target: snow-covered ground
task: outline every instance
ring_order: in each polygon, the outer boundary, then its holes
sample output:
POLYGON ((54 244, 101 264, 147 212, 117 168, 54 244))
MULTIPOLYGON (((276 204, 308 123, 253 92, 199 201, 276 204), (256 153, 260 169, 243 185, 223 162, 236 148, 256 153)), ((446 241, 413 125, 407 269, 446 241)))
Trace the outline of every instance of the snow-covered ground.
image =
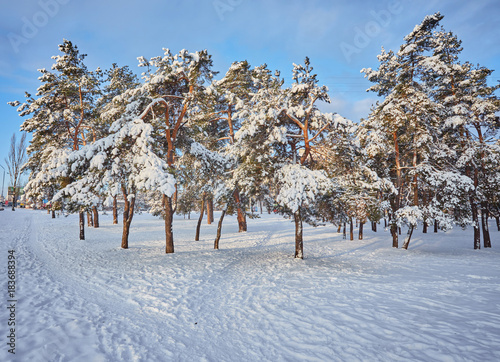
POLYGON ((499 232, 491 228, 493 249, 472 251, 471 230, 454 229, 450 232, 424 235, 417 230, 408 251, 391 248, 390 234, 380 227, 377 233, 366 230, 364 240, 343 240, 333 227, 305 228, 305 260, 294 260, 294 224, 278 215, 262 215, 261 219, 249 221, 249 232, 238 234, 235 217, 226 216, 220 251, 212 250, 217 224, 203 224, 200 243, 194 241, 196 217, 188 221, 178 216, 174 222, 175 254, 165 255, 163 221, 146 214, 136 215, 132 225, 129 250, 120 249, 121 225, 112 225, 110 215, 101 217, 101 228, 86 228, 87 241, 79 241, 77 215, 52 219, 45 212, 21 209, 14 212, 7 210, 0 212, 0 272, 2 283, 0 322, 1 340, 0 361, 400 361, 500 361, 500 271, 499 232), (7 270, 8 250, 16 250, 16 355, 8 354, 7 270))

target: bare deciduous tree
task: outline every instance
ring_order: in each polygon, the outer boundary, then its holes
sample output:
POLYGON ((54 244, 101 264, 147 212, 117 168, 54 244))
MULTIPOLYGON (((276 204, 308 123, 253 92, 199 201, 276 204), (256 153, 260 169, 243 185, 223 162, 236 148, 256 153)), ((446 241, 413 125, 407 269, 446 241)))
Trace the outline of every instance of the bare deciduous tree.
POLYGON ((21 136, 20 142, 16 145, 16 136, 15 132, 12 136, 10 150, 8 155, 9 156, 5 158, 5 162, 8 168, 8 172, 10 176, 10 181, 13 188, 13 194, 12 211, 16 210, 15 209, 20 178, 22 173, 22 168, 26 161, 26 133, 23 132, 21 136))

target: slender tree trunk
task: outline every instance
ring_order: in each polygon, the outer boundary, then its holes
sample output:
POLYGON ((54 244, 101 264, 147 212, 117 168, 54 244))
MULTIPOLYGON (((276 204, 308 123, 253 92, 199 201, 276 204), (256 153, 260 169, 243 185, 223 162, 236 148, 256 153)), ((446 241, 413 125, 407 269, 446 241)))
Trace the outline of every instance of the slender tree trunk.
POLYGON ((128 241, 131 223, 133 218, 135 205, 135 197, 129 200, 127 191, 123 185, 122 189, 124 200, 123 220, 122 235, 122 242, 121 246, 124 250, 128 248, 128 241))
POLYGON ((341 223, 339 223, 337 231, 337 233, 341 233, 341 223))
POLYGON ((118 216, 117 199, 117 195, 113 196, 113 224, 118 224, 118 216))
POLYGON ((165 218, 165 228, 166 242, 166 246, 165 253, 174 253, 174 245, 172 225, 173 223, 173 217, 172 198, 165 195, 163 195, 164 202, 165 218))
POLYGON ((488 219, 489 217, 487 208, 487 204, 486 202, 482 202, 481 207, 482 208, 481 213, 481 220, 483 236, 483 244, 484 248, 491 248, 491 240, 489 232, 488 223, 488 219))
POLYGON ((495 218, 498 232, 499 230, 500 232, 500 216, 498 215, 495 216, 495 218))
POLYGON ((99 215, 98 210, 96 206, 94 206, 93 209, 94 220, 93 221, 94 228, 99 228, 99 215))
POLYGON ((204 212, 205 194, 204 192, 202 199, 200 209, 200 215, 198 221, 196 230, 195 241, 199 241, 200 231, 201 225, 203 218, 204 212))
POLYGON ((56 218, 55 211, 53 208, 52 213, 52 217, 53 219, 56 218))
POLYGON ((398 228, 396 224, 396 223, 393 222, 390 227, 390 229, 393 241, 393 245, 391 245, 395 248, 398 248, 398 234, 397 230, 398 228))
POLYGON ((80 212, 79 215, 79 220, 80 236, 80 240, 85 240, 85 234, 84 230, 85 226, 85 221, 84 212, 80 212))
POLYGON ((207 200, 206 204, 207 220, 207 224, 211 225, 213 223, 214 219, 214 212, 213 208, 214 208, 213 202, 213 198, 211 197, 207 200))
POLYGON ((236 189, 233 194, 234 199, 236 204, 237 212, 237 219, 239 227, 239 232, 246 232, 247 230, 246 214, 245 213, 241 206, 241 196, 238 189, 236 189))
POLYGON ((344 222, 343 225, 343 238, 345 241, 346 237, 346 222, 344 222))
POLYGON ((295 258, 303 259, 303 227, 301 215, 300 211, 300 207, 294 214, 295 228, 295 258))
POLYGON ((225 207, 222 212, 218 225, 216 238, 214 244, 214 249, 219 249, 219 243, 221 236, 222 225, 225 214, 227 209, 225 207))
POLYGON ((427 233, 428 229, 428 225, 427 221, 424 221, 423 224, 423 233, 427 233))
POLYGON ((359 223, 359 232, 358 239, 361 240, 363 239, 363 226, 364 224, 361 220, 359 223))
POLYGON ((354 229, 353 220, 351 216, 350 221, 350 239, 351 241, 354 240, 354 229))
POLYGON ((480 249, 481 242, 480 237, 480 232, 478 216, 478 208, 476 203, 472 195, 470 199, 473 223, 474 235, 474 249, 480 249))
POLYGON ((92 215, 88 210, 87 212, 87 221, 88 227, 92 227, 93 226, 93 222, 92 215))
POLYGON ((438 231, 438 225, 439 227, 438 222, 436 219, 434 222, 434 233, 437 233, 438 231))
POLYGON ((408 230, 407 235, 404 240, 402 248, 406 250, 407 250, 411 239, 414 228, 414 227, 415 226, 411 225, 408 230))

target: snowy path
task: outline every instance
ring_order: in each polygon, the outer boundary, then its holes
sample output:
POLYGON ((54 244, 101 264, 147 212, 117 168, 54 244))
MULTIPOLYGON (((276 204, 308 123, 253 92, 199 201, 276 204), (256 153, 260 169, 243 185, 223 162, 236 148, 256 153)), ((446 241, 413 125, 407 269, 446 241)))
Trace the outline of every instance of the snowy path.
MULTIPOLYGON (((387 232, 367 233, 364 240, 346 241, 331 227, 305 228, 305 261, 293 260, 293 224, 277 215, 263 215, 263 219, 249 220, 249 233, 239 234, 233 217, 226 218, 219 252, 211 250, 216 226, 203 225, 200 242, 193 242, 196 220, 175 219, 176 254, 164 255, 163 222, 148 215, 137 215, 132 225, 129 250, 119 249, 121 226, 112 226, 110 216, 102 216, 100 229, 86 229, 87 241, 78 241, 76 216, 53 219, 41 211, 19 210, 13 213, 7 210, 0 213, 0 274, 7 276, 7 250, 14 249, 18 258, 17 354, 13 357, 2 342, 0 361, 284 361, 304 360, 313 361, 500 361, 500 268, 498 247, 500 233, 492 230, 493 250, 471 251, 470 232, 460 230, 428 236, 416 235, 408 251, 391 249, 387 232)), ((6 342, 8 313, 3 307, 0 313, 1 334, 6 342)), ((8 290, 4 276, 1 290, 8 290)), ((8 299, 3 292, 2 304, 8 299)))

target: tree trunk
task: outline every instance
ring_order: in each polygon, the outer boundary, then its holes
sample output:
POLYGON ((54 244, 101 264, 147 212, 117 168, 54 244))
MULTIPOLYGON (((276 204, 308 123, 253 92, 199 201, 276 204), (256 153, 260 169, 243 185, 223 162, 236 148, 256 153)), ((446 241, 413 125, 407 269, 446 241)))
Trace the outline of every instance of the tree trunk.
POLYGON ((414 227, 415 226, 411 225, 408 230, 407 235, 404 240, 404 242, 402 248, 406 250, 408 249, 408 246, 410 242, 414 228, 414 227))
POLYGON ((88 227, 92 227, 93 225, 92 215, 91 213, 87 211, 87 221, 88 227))
POLYGON ((84 212, 80 212, 79 215, 79 220, 80 236, 80 240, 85 240, 85 234, 84 230, 85 226, 85 221, 84 212))
POLYGON ((53 208, 52 213, 52 217, 53 219, 56 218, 55 211, 53 208))
POLYGON ((483 244, 484 248, 491 248, 491 240, 489 232, 488 223, 488 219, 489 217, 487 208, 487 204, 486 202, 482 202, 481 207, 482 205, 481 216, 481 220, 483 236, 483 244))
POLYGON ((94 220, 93 221, 94 228, 99 228, 99 215, 98 210, 96 206, 94 206, 93 209, 94 220))
POLYGON ((428 225, 427 221, 424 221, 423 224, 423 231, 421 232, 426 233, 427 233, 428 229, 428 225))
POLYGON ((344 222, 343 225, 343 238, 345 241, 346 237, 346 222, 344 222))
POLYGON ((219 243, 221 236, 221 232, 223 220, 226 213, 226 209, 225 208, 222 212, 218 225, 216 238, 214 244, 214 249, 219 249, 219 243))
POLYGON ((392 223, 390 227, 390 229, 393 241, 393 245, 391 245, 395 248, 398 248, 398 234, 397 230, 398 228, 396 224, 394 223, 392 223))
POLYGON ((117 195, 113 196, 113 224, 118 224, 118 218, 117 201, 117 195))
POLYGON ((434 222, 434 233, 437 233, 438 231, 438 222, 436 219, 434 222))
POLYGON ((203 194, 203 195, 200 208, 200 215, 198 221, 196 230, 195 241, 199 241, 200 231, 201 225, 203 218, 204 212, 205 194, 203 194))
POLYGON ((174 245, 172 225, 173 223, 173 217, 172 198, 165 195, 163 195, 163 199, 165 215, 165 228, 166 242, 166 246, 165 253, 174 253, 174 245))
POLYGON ((214 211, 213 198, 211 197, 207 200, 206 204, 207 214, 207 224, 211 225, 213 223, 214 219, 214 211))
POLYGON ((480 249, 481 242, 480 237, 480 232, 478 216, 478 210, 477 205, 475 201, 471 195, 470 199, 472 215, 473 222, 474 236, 474 249, 480 249))
POLYGON ((295 258, 303 259, 303 227, 300 209, 299 209, 294 213, 295 229, 295 258))
POLYGON ((351 241, 354 240, 354 231, 353 220, 351 216, 350 221, 350 239, 351 241))
POLYGON ((241 206, 241 196, 238 189, 236 189, 233 194, 234 199, 236 204, 237 212, 237 219, 239 227, 239 232, 246 232, 247 230, 246 214, 245 213, 241 206))
POLYGON ((363 239, 363 228, 364 222, 360 221, 359 224, 359 232, 358 239, 361 240, 363 239))
POLYGON ((499 230, 500 232, 500 216, 498 215, 495 216, 495 218, 498 232, 499 230))
POLYGON ((135 197, 129 200, 127 191, 123 185, 122 189, 124 200, 123 220, 122 235, 122 242, 121 246, 124 250, 128 248, 128 241, 131 223, 133 218, 135 205, 135 197))
POLYGON ((337 231, 337 233, 341 233, 341 223, 339 223, 337 231))

